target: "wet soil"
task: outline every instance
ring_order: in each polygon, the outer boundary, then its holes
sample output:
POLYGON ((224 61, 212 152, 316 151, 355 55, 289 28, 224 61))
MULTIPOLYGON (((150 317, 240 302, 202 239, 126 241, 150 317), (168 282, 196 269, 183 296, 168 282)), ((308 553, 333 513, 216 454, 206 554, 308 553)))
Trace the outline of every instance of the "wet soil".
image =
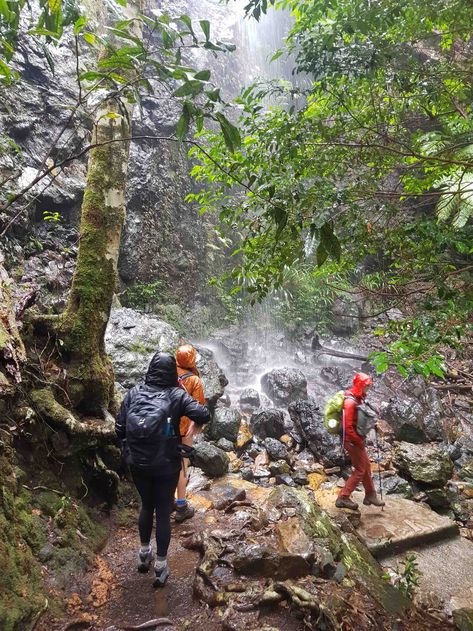
MULTIPOLYGON (((149 625, 148 630, 158 629, 165 631, 191 629, 195 631, 221 631, 225 629, 218 610, 213 610, 193 597, 193 582, 199 554, 182 546, 182 541, 192 532, 198 532, 210 527, 215 528, 218 520, 213 510, 206 513, 199 513, 191 520, 179 525, 174 524, 168 558, 170 570, 170 576, 164 588, 156 589, 152 587, 154 572, 144 576, 136 571, 136 557, 139 540, 135 523, 113 529, 107 544, 96 560, 95 564, 78 583, 77 592, 66 595, 67 614, 57 619, 47 614, 35 625, 35 631, 75 631, 79 629, 94 631, 116 631, 145 624, 154 620, 166 618, 171 624, 149 625)), ((289 611, 280 608, 256 613, 246 631, 268 628, 283 631, 302 631, 305 627, 303 622, 293 617, 289 611)))

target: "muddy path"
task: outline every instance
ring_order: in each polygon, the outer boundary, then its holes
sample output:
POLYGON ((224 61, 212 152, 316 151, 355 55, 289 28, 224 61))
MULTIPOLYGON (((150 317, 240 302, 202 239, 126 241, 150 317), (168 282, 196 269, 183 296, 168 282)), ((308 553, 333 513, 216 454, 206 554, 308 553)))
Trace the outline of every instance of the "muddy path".
MULTIPOLYGON (((78 630, 109 631, 130 630, 149 623, 145 628, 149 630, 159 629, 165 631, 191 629, 195 631, 221 631, 224 627, 218 611, 200 603, 193 595, 193 581, 200 554, 184 547, 182 543, 192 533, 198 533, 215 527, 219 520, 218 511, 210 510, 204 513, 198 511, 193 519, 182 524, 173 523, 171 544, 168 555, 170 577, 165 587, 160 589, 152 589, 153 573, 144 576, 136 571, 136 556, 139 543, 138 531, 132 516, 126 525, 113 527, 108 542, 86 574, 78 582, 77 591, 65 595, 66 613, 55 619, 49 612, 35 625, 35 631, 74 631, 78 630), (160 624, 152 622, 160 620, 160 624), (166 618, 171 624, 165 623, 166 618)), ((264 629, 276 628, 286 631, 298 631, 304 629, 303 622, 293 617, 288 611, 279 610, 258 614, 259 623, 253 628, 264 629)))

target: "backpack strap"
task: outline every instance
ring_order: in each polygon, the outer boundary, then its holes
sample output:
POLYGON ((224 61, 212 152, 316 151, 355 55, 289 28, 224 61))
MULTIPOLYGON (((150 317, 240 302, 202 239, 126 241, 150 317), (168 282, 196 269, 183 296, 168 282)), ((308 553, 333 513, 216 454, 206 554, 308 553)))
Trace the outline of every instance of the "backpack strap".
POLYGON ((185 373, 179 377, 179 381, 184 381, 190 377, 193 377, 194 375, 194 373, 192 372, 187 372, 185 373))

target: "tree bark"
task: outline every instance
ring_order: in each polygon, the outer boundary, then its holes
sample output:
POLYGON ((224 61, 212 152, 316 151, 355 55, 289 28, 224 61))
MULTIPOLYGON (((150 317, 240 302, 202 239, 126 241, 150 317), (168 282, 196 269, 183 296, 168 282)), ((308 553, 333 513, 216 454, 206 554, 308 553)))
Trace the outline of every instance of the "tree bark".
POLYGON ((0 251, 0 396, 13 394, 15 385, 21 382, 21 369, 26 359, 26 354, 24 345, 19 332, 14 306, 10 291, 10 287, 12 282, 3 266, 3 256, 0 251))
MULTIPOLYGON (((111 362, 105 352, 104 337, 117 281, 117 266, 122 228, 125 220, 125 190, 129 153, 129 142, 121 139, 130 138, 133 107, 126 99, 118 97, 106 102, 98 111, 93 132, 92 143, 109 143, 93 149, 89 154, 88 169, 81 214, 80 239, 77 262, 66 309, 59 326, 59 334, 67 366, 67 390, 74 407, 85 412, 103 415, 105 410, 113 410, 114 376, 111 362)), ((141 10, 142 0, 128 4, 129 18, 136 16, 141 10)), ((135 31, 135 35, 140 36, 141 32, 135 31)))

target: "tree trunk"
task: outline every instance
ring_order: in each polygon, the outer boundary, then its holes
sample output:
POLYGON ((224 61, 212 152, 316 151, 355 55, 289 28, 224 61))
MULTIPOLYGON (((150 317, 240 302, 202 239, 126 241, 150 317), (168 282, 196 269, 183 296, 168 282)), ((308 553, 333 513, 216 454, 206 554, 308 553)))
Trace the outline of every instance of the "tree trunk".
POLYGON ((12 298, 10 292, 11 279, 3 266, 3 256, 0 251, 0 396, 13 394, 15 385, 21 382, 21 368, 26 359, 26 354, 24 345, 19 332, 12 298))
MULTIPOLYGON (((130 137, 133 106, 122 98, 116 98, 105 103, 98 112, 93 132, 92 143, 102 144, 89 153, 87 177, 81 214, 80 239, 77 262, 66 309, 59 328, 59 335, 67 364, 67 390, 72 403, 79 410, 96 414, 113 408, 114 376, 111 362, 105 352, 104 337, 117 281, 117 266, 122 228, 125 220, 125 190, 129 153, 129 142, 122 139, 130 137)), ((142 0, 138 0, 133 5, 129 3, 130 18, 141 10, 142 0)))

